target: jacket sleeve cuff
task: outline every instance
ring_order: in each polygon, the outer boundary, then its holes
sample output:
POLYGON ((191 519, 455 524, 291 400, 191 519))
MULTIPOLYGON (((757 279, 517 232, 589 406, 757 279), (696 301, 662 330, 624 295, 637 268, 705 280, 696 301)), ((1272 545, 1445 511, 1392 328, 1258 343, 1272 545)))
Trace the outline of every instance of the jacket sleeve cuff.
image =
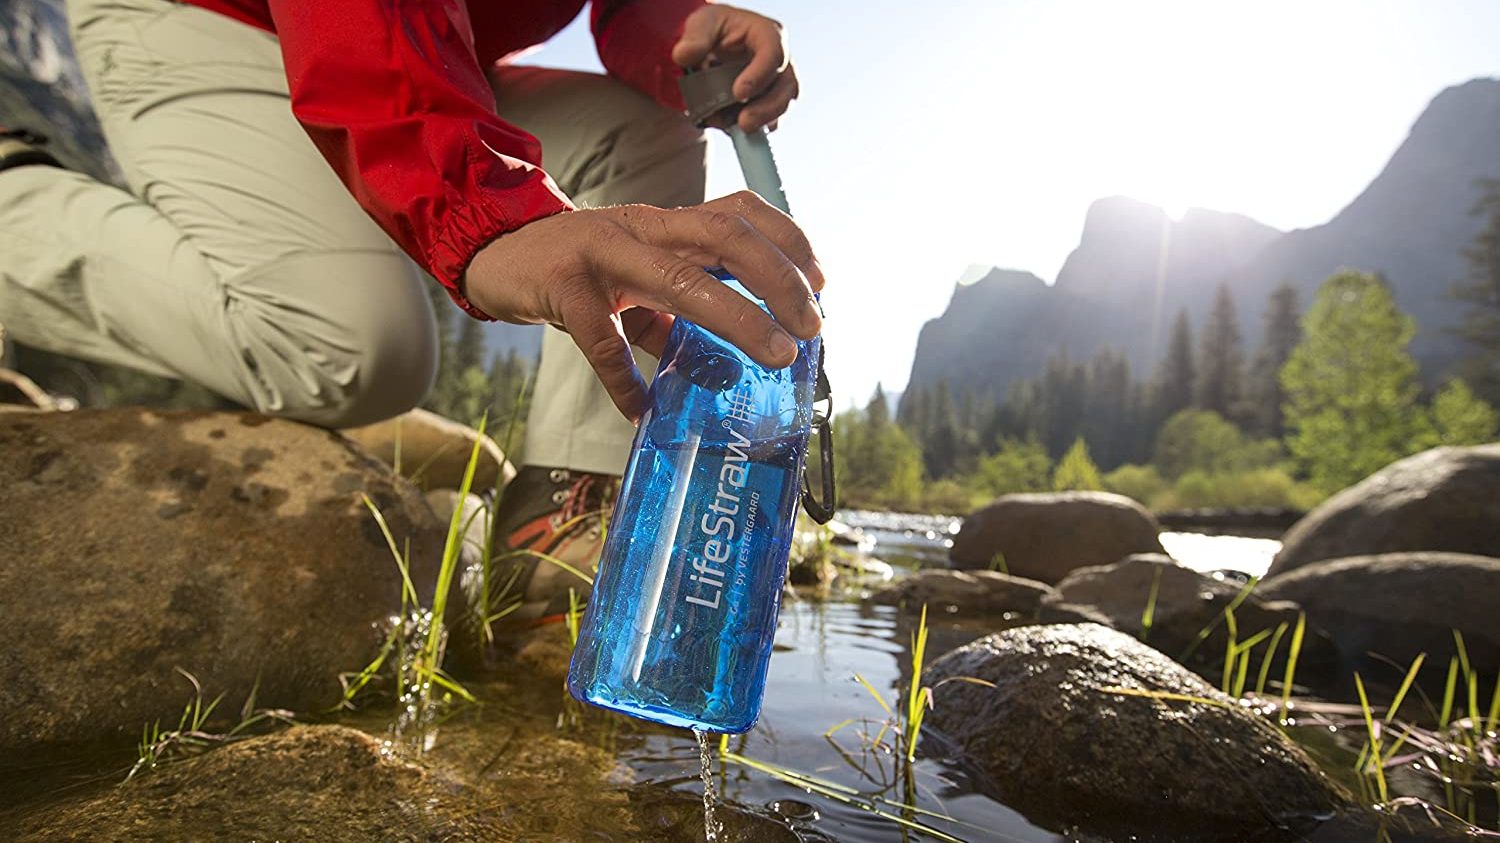
POLYGON ((477 252, 494 240, 531 222, 574 209, 574 205, 547 179, 532 182, 523 187, 504 191, 504 198, 498 201, 488 201, 482 196, 460 205, 444 221, 428 257, 427 265, 434 276, 444 287, 456 305, 470 316, 483 321, 497 321, 475 305, 462 292, 462 282, 465 271, 477 252))

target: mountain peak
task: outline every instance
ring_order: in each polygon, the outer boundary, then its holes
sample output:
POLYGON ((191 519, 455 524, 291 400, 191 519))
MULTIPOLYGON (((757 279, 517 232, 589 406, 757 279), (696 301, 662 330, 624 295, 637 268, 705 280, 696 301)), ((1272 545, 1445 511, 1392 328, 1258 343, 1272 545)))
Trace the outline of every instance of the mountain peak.
POLYGON ((1162 208, 1130 197, 1114 196, 1095 200, 1089 209, 1080 241, 1058 274, 1057 287, 1101 304, 1132 304, 1173 299, 1206 284, 1213 285, 1248 261, 1282 232, 1245 216, 1200 208, 1189 209, 1180 220, 1172 220, 1162 208))

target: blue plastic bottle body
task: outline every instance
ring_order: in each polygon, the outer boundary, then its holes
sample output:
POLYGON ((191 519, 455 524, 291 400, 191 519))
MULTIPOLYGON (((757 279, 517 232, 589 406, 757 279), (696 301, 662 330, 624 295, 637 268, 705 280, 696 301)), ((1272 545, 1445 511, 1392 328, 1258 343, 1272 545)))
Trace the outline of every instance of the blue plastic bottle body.
MULTIPOLYGON (((801 343, 797 361, 785 370, 767 370, 710 332, 686 320, 676 320, 651 389, 651 407, 639 426, 569 670, 568 689, 581 700, 668 725, 731 733, 747 731, 759 716, 799 498, 802 466, 810 431, 812 399, 821 339, 801 343)), ((738 289, 728 274, 717 274, 738 289)))

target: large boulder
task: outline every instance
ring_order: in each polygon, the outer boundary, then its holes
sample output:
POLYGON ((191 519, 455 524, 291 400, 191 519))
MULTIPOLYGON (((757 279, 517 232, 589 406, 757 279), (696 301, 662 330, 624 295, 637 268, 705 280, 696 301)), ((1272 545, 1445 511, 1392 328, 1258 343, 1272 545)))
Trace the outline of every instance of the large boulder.
MULTIPOLYGON (((1085 607, 1110 626, 1143 641, 1217 682, 1222 672, 1230 630, 1225 611, 1233 604, 1236 642, 1243 642, 1263 631, 1272 632, 1285 625, 1272 666, 1272 675, 1281 676, 1280 666, 1289 650, 1290 633, 1298 623, 1299 607, 1293 602, 1267 599, 1261 589, 1233 579, 1199 573, 1162 554, 1137 554, 1110 565, 1075 569, 1057 585, 1054 594, 1045 599, 1044 619, 1067 616, 1063 607, 1085 607), (1149 631, 1145 626, 1147 604, 1152 606, 1149 631)), ((1299 676, 1326 678, 1339 662, 1331 641, 1315 628, 1307 628, 1299 660, 1299 676)), ((1257 669, 1270 647, 1270 637, 1249 652, 1257 669)))
POLYGON ((965 518, 949 553, 954 567, 966 569, 987 569, 995 565, 997 554, 1003 554, 1003 570, 1012 575, 1055 584, 1074 568, 1112 563, 1134 553, 1163 553, 1158 537, 1159 527, 1151 514, 1131 498, 1097 491, 1006 495, 965 518))
POLYGON ((1444 551, 1500 557, 1500 443, 1479 446, 1434 448, 1396 462, 1335 495, 1298 522, 1283 538, 1283 547, 1270 566, 1269 575, 1280 574, 1319 560, 1408 551, 1444 551))
POLYGON ((1034 618, 1043 599, 1055 593, 1051 587, 1036 581, 985 570, 961 571, 938 569, 922 569, 874 593, 868 598, 873 603, 898 606, 910 611, 919 611, 925 604, 932 613, 948 612, 1005 619, 1034 618))
POLYGON ((1365 677, 1396 683, 1419 653, 1427 653, 1427 666, 1422 672, 1423 683, 1441 693, 1450 657, 1457 654, 1453 630, 1461 631, 1470 660, 1483 675, 1493 677, 1500 663, 1500 559, 1464 554, 1436 552, 1415 552, 1364 556, 1315 562, 1262 582, 1259 591, 1268 598, 1294 601, 1304 607, 1310 621, 1329 633, 1344 657, 1346 671, 1360 670, 1365 677))
POLYGON ((1322 817, 1348 803, 1348 796, 1325 776, 1302 751, 1266 719, 1225 696, 1164 655, 1119 632, 1094 624, 1019 627, 987 636, 933 662, 923 680, 937 688, 929 721, 986 773, 995 797, 1048 828, 1077 827, 1123 835, 1149 832, 1153 838, 1201 839, 1214 832, 1249 834, 1322 817), (1140 696, 1127 691, 1169 694, 1170 698, 1140 696))
POLYGON ((363 498, 377 504, 398 540, 410 538, 414 580, 430 588, 443 534, 430 509, 414 488, 336 433, 253 414, 119 410, 0 415, 0 612, 9 634, 0 656, 1 749, 139 734, 144 724, 174 721, 193 690, 179 670, 197 677, 206 701, 225 693, 221 711, 233 712, 258 683, 258 704, 303 711, 324 709, 341 698, 340 673, 360 670, 378 650, 387 620, 400 606, 401 576, 363 498))

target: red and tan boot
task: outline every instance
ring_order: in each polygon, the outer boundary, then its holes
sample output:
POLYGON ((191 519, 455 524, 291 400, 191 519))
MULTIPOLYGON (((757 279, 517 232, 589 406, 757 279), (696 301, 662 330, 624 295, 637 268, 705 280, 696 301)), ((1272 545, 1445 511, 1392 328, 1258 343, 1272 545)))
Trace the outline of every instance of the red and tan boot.
POLYGON ((589 584, 580 575, 595 576, 605 531, 619 483, 619 477, 526 465, 503 491, 493 527, 493 580, 500 583, 506 594, 491 596, 499 598, 498 609, 516 605, 502 620, 501 626, 529 625, 561 620, 569 608, 570 588, 580 601, 588 598, 589 584))

